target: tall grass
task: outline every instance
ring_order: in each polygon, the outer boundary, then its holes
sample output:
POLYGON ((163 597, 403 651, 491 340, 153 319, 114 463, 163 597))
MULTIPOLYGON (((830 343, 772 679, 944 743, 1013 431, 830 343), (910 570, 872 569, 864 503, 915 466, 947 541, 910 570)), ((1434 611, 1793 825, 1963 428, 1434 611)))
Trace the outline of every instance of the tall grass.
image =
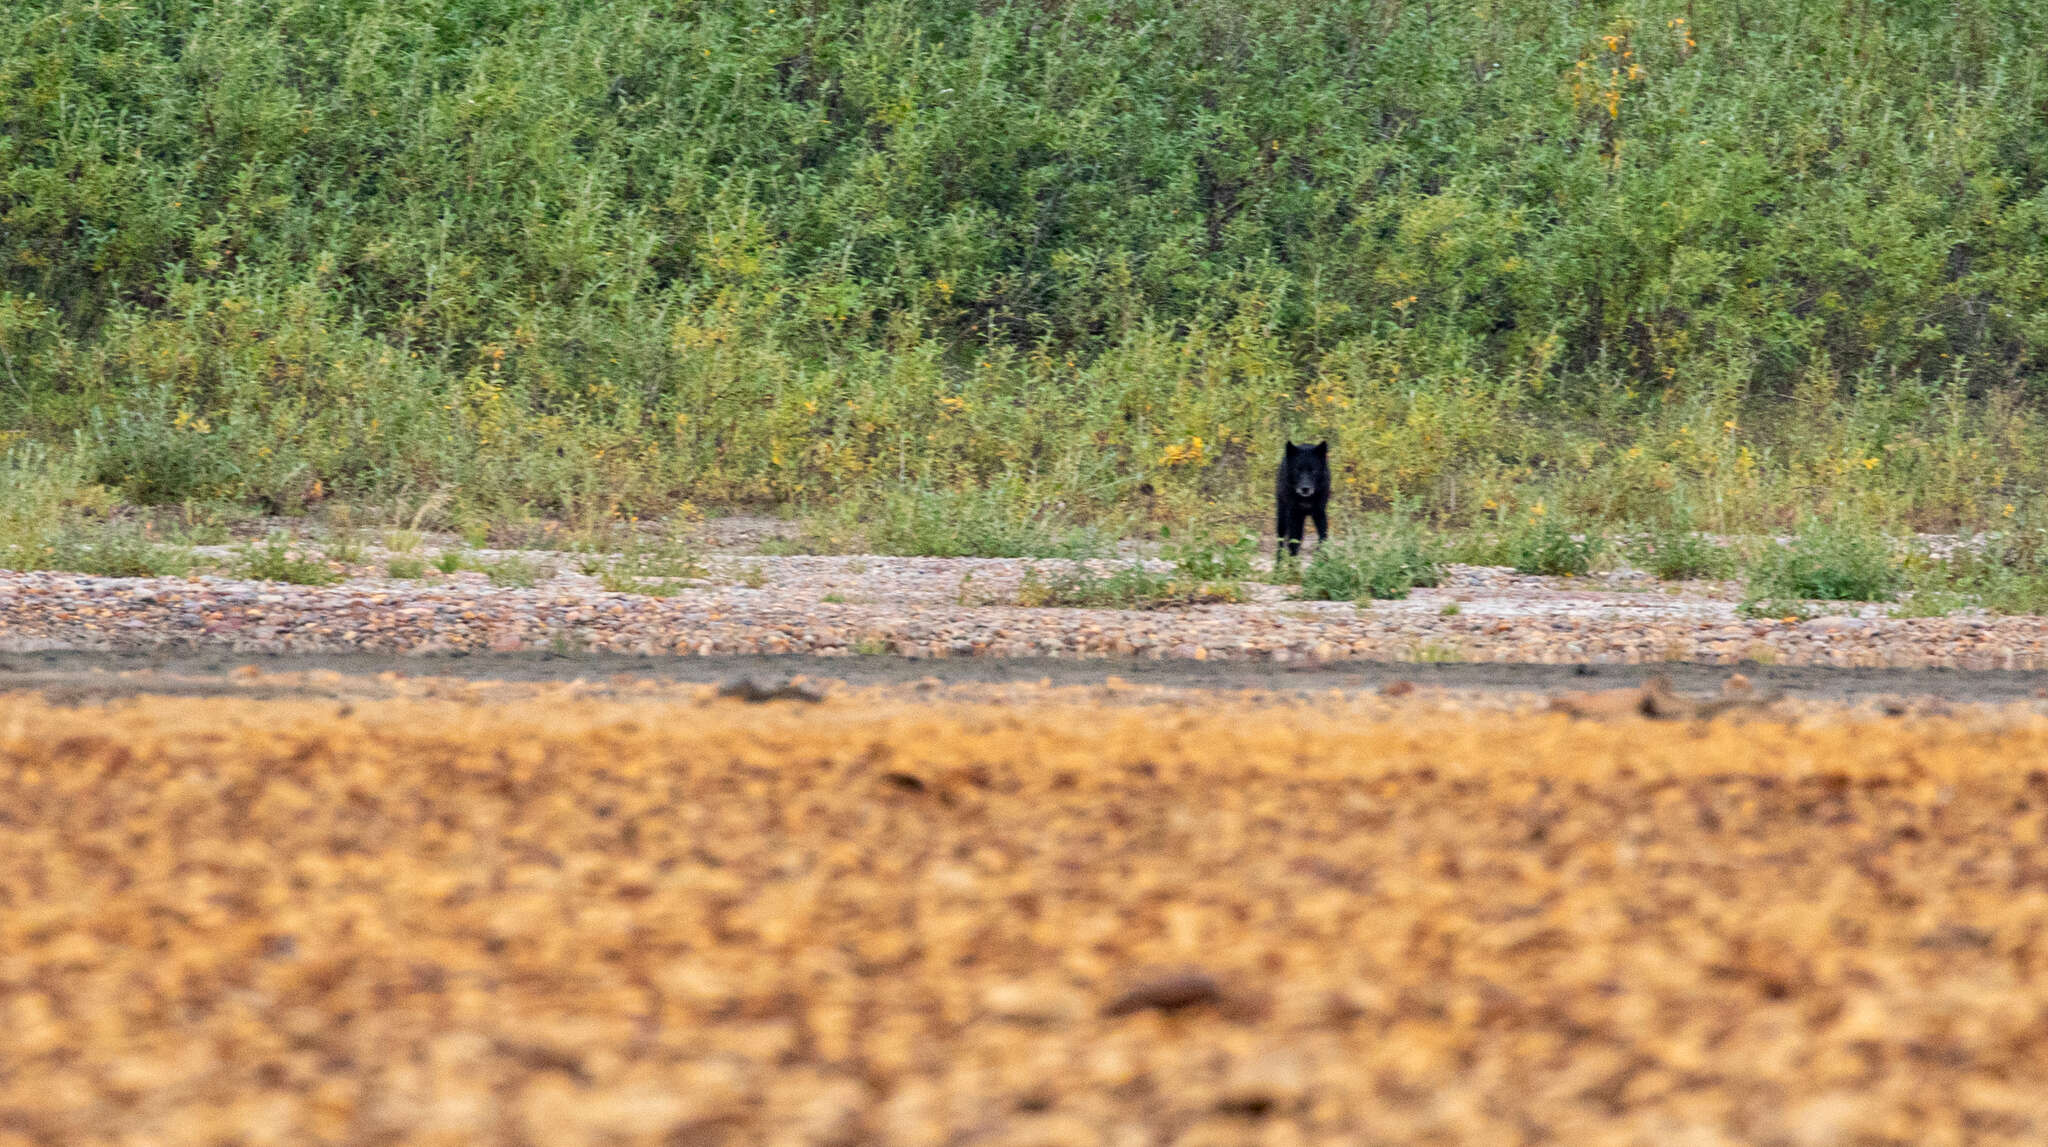
POLYGON ((1078 521, 1138 511, 1162 520, 1256 512, 1277 445, 1289 434, 1332 438, 1340 507, 1405 503, 1460 524, 1535 504, 1592 520, 1653 522, 1679 491, 1712 531, 1851 510, 1922 526, 1980 522, 2048 488, 2048 438, 2037 380, 2048 339, 2048 280, 2037 251, 2048 220, 2048 9, 2014 0, 1888 5, 1659 0, 1632 8, 1217 0, 1002 5, 478 0, 269 6, 211 0, 21 0, 0 17, 0 431, 70 448, 85 477, 142 504, 227 501, 288 514, 337 498, 423 506, 449 521, 657 514, 674 502, 809 501, 967 496, 991 484, 1078 521))

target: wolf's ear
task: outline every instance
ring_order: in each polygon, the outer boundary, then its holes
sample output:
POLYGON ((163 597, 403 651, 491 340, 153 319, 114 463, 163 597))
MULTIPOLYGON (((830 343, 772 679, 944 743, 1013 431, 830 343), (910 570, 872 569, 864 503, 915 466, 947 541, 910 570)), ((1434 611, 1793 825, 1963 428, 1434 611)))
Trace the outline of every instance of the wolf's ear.
POLYGON ((1313 448, 1313 453, 1319 457, 1327 457, 1327 440, 1316 444, 1313 448))
POLYGON ((1287 453, 1292 454, 1299 448, 1295 445, 1290 438, 1286 443, 1285 449, 1287 453))

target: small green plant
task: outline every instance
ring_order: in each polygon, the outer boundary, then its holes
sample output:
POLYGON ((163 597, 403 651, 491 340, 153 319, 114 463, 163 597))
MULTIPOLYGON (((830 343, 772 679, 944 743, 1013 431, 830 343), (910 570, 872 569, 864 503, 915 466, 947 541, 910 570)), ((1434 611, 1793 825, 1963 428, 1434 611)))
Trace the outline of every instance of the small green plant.
POLYGON ((166 533, 188 546, 206 546, 226 544, 232 536, 225 518, 231 513, 216 505, 205 505, 188 500, 180 504, 166 533))
POLYGON ((451 548, 440 551, 432 565, 443 574, 451 575, 469 567, 469 562, 465 554, 460 550, 451 548))
POLYGON ((1424 642, 1410 648, 1410 661, 1421 663, 1455 663, 1464 661, 1465 657, 1462 651, 1456 647, 1435 642, 1424 642))
POLYGON ((837 604, 845 604, 848 600, 844 594, 835 591, 827 593, 820 599, 822 603, 837 604))
POLYGON ((856 640, 851 648, 854 654, 864 656, 874 656, 883 655, 891 652, 891 646, 888 641, 880 637, 872 635, 866 635, 856 640))
POLYGON ((760 589, 766 584, 767 576, 765 569, 758 563, 746 563, 735 572, 734 579, 736 583, 750 589, 760 589))
POLYGON ((2048 571, 2008 572, 1989 580, 1979 589, 1978 596, 1983 608, 1994 613, 2013 615, 2048 615, 2048 571))
POLYGON ((1277 547, 1272 567, 1264 576, 1263 580, 1269 584, 1280 585, 1298 585, 1302 583, 1304 574, 1303 562, 1299 555, 1287 553, 1284 548, 1277 547))
POLYGON ((424 560, 416 556, 394 556, 387 560, 386 567, 387 576, 395 579, 414 580, 424 577, 427 567, 424 560))
POLYGON ((324 557, 304 547, 288 535, 280 532, 271 534, 262 544, 245 546, 241 554, 241 573, 251 579, 309 586, 331 585, 341 580, 341 575, 331 569, 324 557))
POLYGON ((1251 576, 1259 538, 1241 529, 1227 535, 1201 535, 1192 533, 1177 541, 1173 538, 1169 527, 1162 530, 1162 557, 1174 564, 1177 576, 1195 582, 1238 580, 1251 576))
POLYGON ((481 568, 493 585, 504 587, 531 588, 554 575, 553 567, 516 555, 508 555, 496 560, 484 563, 481 568))
POLYGON ((1816 610, 1811 602, 1795 599, 1767 598, 1746 598, 1737 604, 1736 611, 1739 615, 1752 618, 1791 621, 1800 621, 1818 616, 1820 611, 1816 610))
POLYGON ((326 526, 323 534, 322 553, 327 559, 348 566, 362 564, 366 559, 366 546, 361 530, 357 527, 352 509, 344 504, 333 504, 327 508, 324 515, 326 526))
POLYGON ((679 527, 651 537, 637 532, 629 535, 615 567, 634 577, 679 579, 702 578, 707 572, 703 560, 702 549, 691 534, 679 527))
POLYGON ((1730 577, 1735 571, 1736 561, 1733 553, 1696 530, 1679 527, 1668 527, 1654 530, 1638 542, 1633 556, 1643 569, 1661 580, 1670 581, 1730 577))
POLYGON ((1583 530, 1563 515, 1544 512, 1539 502, 1533 512, 1506 532, 1501 539, 1504 562, 1520 573, 1548 576, 1578 576, 1588 573, 1605 552, 1605 539, 1588 525, 1583 530))
POLYGON ((1993 613, 2029 615, 2048 614, 2048 568, 2044 568, 2041 531, 2023 528, 2002 532, 1959 545, 1942 561, 1920 553, 1909 554, 1902 563, 1908 592, 1895 616, 1933 616, 1936 609, 1945 613, 1975 605, 1993 613))
POLYGON ((702 560, 702 552, 693 535, 677 524, 663 533, 651 535, 638 530, 629 531, 620 541, 621 551, 614 557, 595 555, 585 558, 579 565, 580 572, 597 577, 604 588, 613 592, 625 592, 661 597, 671 596, 683 588, 683 580, 703 578, 708 572, 702 560))
POLYGON ((1462 612, 1462 608, 1460 603, 1454 600, 1446 603, 1439 611, 1440 616, 1459 616, 1462 612))
POLYGON ((1108 551, 1107 541, 1098 532, 1078 525, 1058 509, 1036 501, 1018 483, 1010 482, 963 490, 917 486, 886 491, 870 506, 861 530, 875 553, 914 556, 953 557, 1090 557, 1108 551))
POLYGON ((547 640, 547 652, 551 657, 560 658, 580 657, 590 652, 590 643, 588 637, 577 631, 556 628, 550 630, 547 640))
POLYGON ((1971 603, 1968 596, 1951 590, 1941 589, 1915 589, 1906 593, 1897 605, 1888 611, 1888 616, 1895 618, 1921 618, 1946 616, 1965 608, 1971 603))
POLYGON ((1242 590, 1234 583, 1184 583, 1150 570, 1141 562, 1134 562, 1105 575, 1078 561, 1048 578, 1035 565, 1026 569, 1017 592, 1016 603, 1024 606, 1135 609, 1152 609, 1184 605, 1230 603, 1243 600, 1242 590))
POLYGON ((1440 581, 1440 562, 1434 547, 1412 526, 1399 522, 1365 534, 1349 535, 1319 547, 1303 572, 1299 597, 1310 600, 1404 599, 1415 586, 1435 586, 1440 581))
POLYGON ((191 546, 215 546, 227 544, 233 536, 226 525, 216 522, 204 522, 192 526, 180 528, 176 533, 183 544, 191 546))
POLYGON ((405 529, 393 529, 385 531, 383 539, 385 548, 394 554, 413 554, 419 551, 425 539, 419 530, 405 529))
POLYGON ((74 522, 60 529, 43 550, 39 564, 43 568, 110 577, 139 577, 184 576, 198 565, 198 558, 189 548, 159 542, 148 525, 120 522, 89 524, 74 522))
POLYGON ((342 528, 328 532, 322 551, 331 560, 347 565, 358 565, 366 560, 366 547, 359 533, 352 528, 342 528))
POLYGON ((1903 565, 1888 538, 1880 532, 1849 523, 1814 521, 1804 524, 1789 544, 1770 545, 1757 559, 1750 572, 1745 594, 1745 609, 1767 609, 1786 601, 1892 601, 1903 581, 1903 565))

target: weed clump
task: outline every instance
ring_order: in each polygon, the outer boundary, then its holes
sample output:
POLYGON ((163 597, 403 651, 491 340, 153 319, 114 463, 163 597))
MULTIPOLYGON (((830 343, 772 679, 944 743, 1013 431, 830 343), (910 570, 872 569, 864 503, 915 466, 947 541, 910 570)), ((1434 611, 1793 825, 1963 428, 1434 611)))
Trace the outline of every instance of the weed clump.
POLYGON ((1406 598, 1413 588, 1437 586, 1441 573, 1441 557, 1433 545, 1414 527, 1397 525, 1374 532, 1344 536, 1329 544, 1320 546, 1302 571, 1299 597, 1310 600, 1351 601, 1406 598))
POLYGON ((1743 609, 1755 616, 1794 616, 1800 612, 1794 603, 1805 601, 1865 602, 1893 600, 1904 581, 1904 567, 1890 540, 1881 532, 1846 522, 1812 520, 1802 525, 1788 544, 1772 544, 1756 559, 1749 572, 1743 609))
POLYGON ((553 577, 555 572, 552 566, 516 555, 508 555, 501 558, 483 563, 480 568, 492 585, 510 588, 532 588, 540 582, 553 577))
POLYGON ((656 597, 670 597, 681 590, 685 581, 704 577, 708 574, 700 544, 684 528, 676 527, 651 538, 637 531, 628 533, 618 554, 610 558, 594 556, 583 563, 582 572, 597 577, 602 587, 609 592, 632 593, 656 597))
POLYGON ((1590 571, 1606 551, 1606 539, 1588 524, 1583 527, 1559 514, 1537 513, 1526 518, 1503 538, 1505 562, 1519 573, 1548 576, 1582 576, 1590 571))
POLYGON ((870 548, 877 554, 936 557, 1036 557, 1089 558, 1108 551, 1108 541, 1098 532, 1072 521, 1057 507, 1035 506, 1022 490, 1006 483, 970 490, 916 487, 888 491, 876 501, 861 529, 870 548))
POLYGON ((1900 616, 1935 616, 1974 606, 1993 613, 2023 615, 2048 614, 2048 571, 2042 560, 2048 553, 2048 530, 2036 525, 2022 525, 1959 544, 1943 561, 1921 554, 1908 555, 1903 564, 1908 594, 1896 614, 1900 616))
POLYGON ((193 571, 200 562, 190 548, 161 542, 145 524, 112 521, 93 524, 74 522, 62 526, 39 551, 22 551, 26 567, 66 571, 97 576, 130 578, 182 576, 193 571))
POLYGON ((1633 557, 1642 568, 1660 580, 1672 581, 1730 577, 1736 570, 1736 556, 1728 549, 1698 531, 1680 526, 1656 529, 1637 543, 1633 557))
POLYGON ((1155 609, 1189 605, 1233 603, 1244 600, 1241 588, 1231 582, 1203 583, 1186 582, 1152 571, 1137 561, 1105 575, 1078 561, 1048 578, 1035 565, 1025 570, 1015 601, 1022 606, 1133 609, 1155 609))
POLYGON ((1259 539, 1254 535, 1242 529, 1226 535, 1191 535, 1179 540, 1173 539, 1170 530, 1163 531, 1162 557, 1174 564, 1176 572, 1182 579, 1198 582, 1240 580, 1251 576, 1259 539))
POLYGON ((240 571, 243 576, 251 579, 306 586, 321 586, 334 584, 341 580, 341 575, 333 570, 322 555, 303 548, 289 536, 281 533, 273 533, 260 545, 249 545, 241 552, 240 571))

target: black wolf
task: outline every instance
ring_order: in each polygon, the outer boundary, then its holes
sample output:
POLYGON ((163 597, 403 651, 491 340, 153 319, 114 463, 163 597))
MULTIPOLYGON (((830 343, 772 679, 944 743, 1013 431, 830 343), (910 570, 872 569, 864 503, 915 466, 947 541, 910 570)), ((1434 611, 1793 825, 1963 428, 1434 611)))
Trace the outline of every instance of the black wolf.
POLYGON ((1280 464, 1276 485, 1277 531, 1276 562, 1282 553, 1298 555, 1303 540, 1306 521, 1312 519, 1315 526, 1319 545, 1327 541, 1329 532, 1326 511, 1331 483, 1326 442, 1298 446, 1289 440, 1280 464))

